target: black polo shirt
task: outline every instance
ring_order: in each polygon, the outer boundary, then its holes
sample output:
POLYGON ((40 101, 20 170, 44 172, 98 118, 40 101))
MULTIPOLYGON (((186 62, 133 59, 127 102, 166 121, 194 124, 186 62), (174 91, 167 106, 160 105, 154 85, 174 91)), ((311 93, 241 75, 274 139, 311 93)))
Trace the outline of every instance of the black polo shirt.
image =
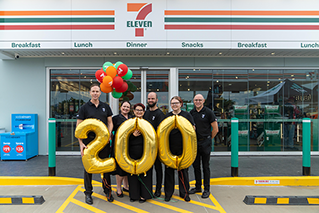
MULTIPOLYGON (((108 126, 107 118, 113 115, 112 111, 108 104, 107 104, 103 102, 99 101, 99 105, 97 107, 89 100, 88 102, 81 106, 81 107, 79 110, 77 117, 77 119, 84 120, 89 118, 93 118, 97 119, 101 121, 107 126, 108 126)), ((83 143, 87 145, 88 143, 94 139, 95 135, 93 132, 89 132, 88 137, 88 138, 83 140, 83 143)))
MULTIPOLYGON (((182 135, 178 128, 174 128, 170 133, 169 138, 169 143, 170 151, 171 151, 173 155, 181 155, 183 150, 182 135)), ((195 124, 193 118, 189 112, 183 110, 177 115, 182 116, 188 120, 194 127, 195 124)), ((170 112, 166 114, 166 117, 171 117, 169 116, 175 115, 171 112, 170 112)))
POLYGON ((165 116, 163 112, 158 108, 157 109, 153 111, 147 110, 144 115, 144 119, 150 122, 154 128, 156 132, 157 128, 161 122, 164 118, 165 116))
POLYGON ((196 125, 196 130, 197 138, 199 141, 211 137, 211 123, 215 121, 217 121, 216 117, 213 112, 213 111, 208 108, 204 106, 199 112, 195 109, 197 108, 192 109, 190 112, 193 117, 194 121, 196 125))

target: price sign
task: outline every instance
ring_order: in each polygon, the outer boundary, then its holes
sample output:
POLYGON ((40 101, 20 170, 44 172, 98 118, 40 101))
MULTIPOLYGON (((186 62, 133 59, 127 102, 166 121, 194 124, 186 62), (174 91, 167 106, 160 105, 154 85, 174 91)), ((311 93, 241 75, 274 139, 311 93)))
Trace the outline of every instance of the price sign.
POLYGON ((16 147, 16 151, 19 153, 22 153, 24 150, 23 146, 19 145, 16 147))
POLYGON ((9 153, 11 151, 11 147, 7 145, 5 145, 4 147, 3 145, 3 150, 5 153, 9 153))

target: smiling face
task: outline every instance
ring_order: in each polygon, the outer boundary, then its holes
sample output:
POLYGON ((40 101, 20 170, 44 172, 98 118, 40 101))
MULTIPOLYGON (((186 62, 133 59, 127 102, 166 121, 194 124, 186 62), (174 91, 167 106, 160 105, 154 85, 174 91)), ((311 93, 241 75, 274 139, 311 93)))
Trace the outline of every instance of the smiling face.
POLYGON ((121 107, 120 109, 122 114, 125 115, 127 115, 130 111, 130 104, 128 102, 124 102, 121 107))
POLYGON ((181 107, 181 102, 177 99, 174 98, 172 99, 170 105, 171 103, 171 107, 173 111, 179 111, 181 107))
POLYGON ((147 102, 149 107, 153 107, 157 104, 157 100, 158 101, 155 93, 153 92, 152 92, 148 94, 148 98, 147 102))
POLYGON ((204 98, 201 94, 199 94, 195 96, 193 100, 195 107, 198 109, 203 107, 205 99, 204 98))
POLYGON ((134 115, 138 118, 143 118, 144 112, 143 108, 141 106, 137 106, 134 110, 134 115))
POLYGON ((93 101, 94 101, 98 100, 101 94, 101 91, 99 86, 93 86, 90 90, 90 94, 93 101))

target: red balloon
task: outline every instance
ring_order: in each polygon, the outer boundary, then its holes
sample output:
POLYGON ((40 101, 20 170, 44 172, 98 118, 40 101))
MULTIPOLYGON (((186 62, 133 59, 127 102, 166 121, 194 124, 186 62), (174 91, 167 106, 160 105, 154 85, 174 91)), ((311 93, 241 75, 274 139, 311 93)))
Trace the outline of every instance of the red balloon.
POLYGON ((117 68, 117 70, 118 76, 122 77, 122 76, 126 75, 128 71, 128 67, 124 64, 120 64, 117 68))
POLYGON ((113 82, 112 86, 116 89, 116 88, 120 88, 122 86, 123 82, 124 82, 122 78, 118 76, 117 76, 113 78, 113 82))
POLYGON ((128 84, 125 82, 123 82, 122 86, 118 88, 115 88, 115 91, 121 93, 125 92, 128 88, 128 84))
POLYGON ((98 82, 101 83, 103 82, 103 78, 107 75, 106 74, 103 70, 104 69, 99 69, 101 70, 97 70, 95 74, 95 76, 98 82))

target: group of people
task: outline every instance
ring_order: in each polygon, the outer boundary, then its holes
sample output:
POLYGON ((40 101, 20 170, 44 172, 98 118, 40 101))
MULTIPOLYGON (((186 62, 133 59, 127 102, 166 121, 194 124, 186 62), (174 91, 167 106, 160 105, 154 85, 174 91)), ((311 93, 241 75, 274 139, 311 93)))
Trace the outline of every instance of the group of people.
MULTIPOLYGON (((189 194, 202 192, 201 164, 202 164, 204 177, 204 190, 201 197, 208 198, 210 194, 210 170, 209 166, 210 154, 212 144, 211 141, 216 135, 218 131, 218 127, 217 120, 213 112, 208 108, 204 106, 205 99, 201 94, 197 94, 193 99, 195 107, 189 112, 181 110, 183 103, 182 99, 178 95, 171 98, 170 103, 172 111, 164 115, 157 105, 158 98, 156 93, 150 92, 147 98, 148 109, 141 103, 133 105, 133 116, 144 119, 151 123, 155 131, 164 118, 174 115, 184 116, 194 126, 197 136, 197 155, 193 164, 196 183, 194 188, 190 189, 189 181, 188 168, 178 171, 179 183, 179 196, 189 203, 190 199, 189 194)), ((123 197, 123 191, 129 192, 130 202, 138 201, 143 204, 147 199, 161 196, 161 192, 163 179, 163 165, 158 157, 154 164, 156 176, 156 186, 154 194, 152 184, 153 168, 146 172, 146 175, 131 175, 122 170, 118 164, 115 172, 103 174, 103 189, 109 202, 113 202, 114 198, 111 192, 111 183, 110 174, 116 175, 117 189, 116 193, 119 198, 123 197)), ((111 109, 106 103, 99 101, 101 91, 98 84, 92 84, 90 88, 91 99, 81 107, 77 116, 77 125, 87 118, 95 118, 101 120, 107 127, 110 132, 114 131, 114 135, 121 124, 132 117, 130 114, 131 104, 127 101, 122 102, 120 108, 120 114, 113 116, 111 109)), ((136 160, 141 158, 143 153, 143 134, 137 129, 130 135, 129 142, 129 156, 136 160)), ((165 166, 164 185, 165 201, 169 202, 174 192, 175 181, 174 170, 175 169, 165 166)), ((181 155, 183 150, 182 135, 178 129, 174 129, 170 132, 169 139, 169 144, 170 150, 173 155, 181 155)), ((92 180, 92 175, 84 171, 85 200, 89 205, 93 204, 92 193, 93 193, 92 180)), ((99 154, 99 158, 106 158, 115 154, 113 148, 116 143, 114 136, 112 139, 113 144, 111 148, 110 143, 101 150, 99 154)), ((94 133, 89 133, 87 139, 78 139, 80 144, 81 156, 83 156, 83 150, 87 148, 87 144, 95 138, 94 133)))

